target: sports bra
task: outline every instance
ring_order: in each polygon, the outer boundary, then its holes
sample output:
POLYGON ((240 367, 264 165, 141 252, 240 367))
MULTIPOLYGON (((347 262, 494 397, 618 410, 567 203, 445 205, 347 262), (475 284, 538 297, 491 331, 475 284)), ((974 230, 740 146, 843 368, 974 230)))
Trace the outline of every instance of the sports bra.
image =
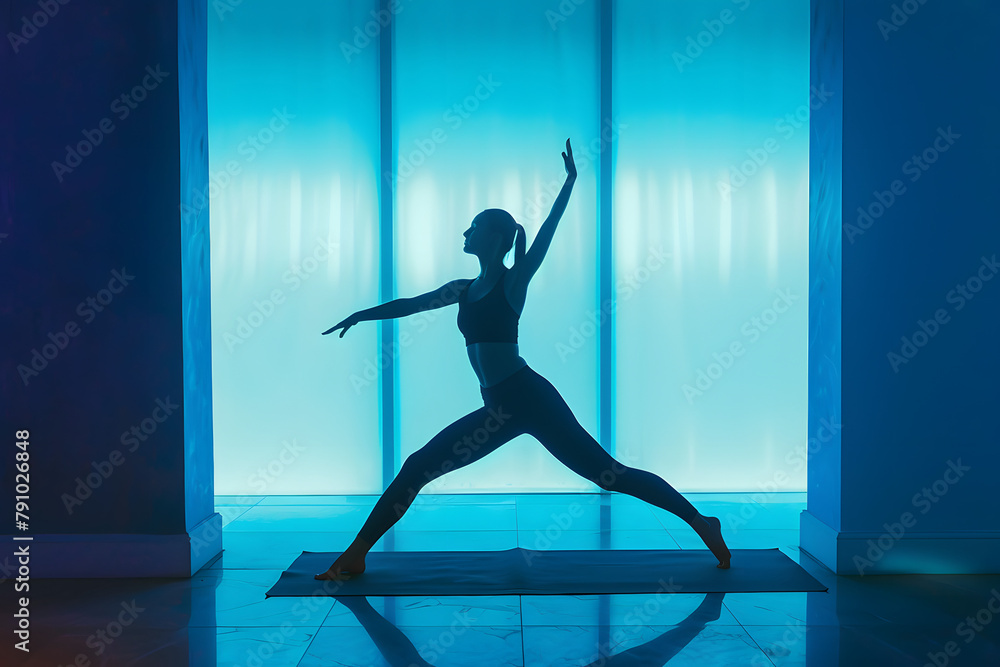
POLYGON ((468 290, 471 280, 459 295, 459 310, 457 320, 458 326, 465 338, 467 346, 478 342, 517 342, 517 331, 519 315, 509 303, 504 294, 503 285, 506 270, 491 291, 481 298, 473 302, 468 302, 468 290))

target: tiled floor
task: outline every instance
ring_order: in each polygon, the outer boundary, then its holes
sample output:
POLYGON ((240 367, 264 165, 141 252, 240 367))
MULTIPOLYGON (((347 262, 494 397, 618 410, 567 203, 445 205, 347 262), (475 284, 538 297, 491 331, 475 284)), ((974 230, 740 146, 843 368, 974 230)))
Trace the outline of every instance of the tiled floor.
MULTIPOLYGON (((342 598, 264 598, 264 594, 301 551, 340 551, 350 543, 376 498, 372 497, 218 497, 216 505, 224 520, 224 554, 189 580, 43 580, 32 582, 33 654, 2 663, 38 665, 164 665, 414 667, 427 666, 650 666, 801 665, 983 667, 1000 664, 1000 616, 989 609, 1000 609, 1000 576, 895 576, 837 577, 798 550, 798 514, 805 506, 804 494, 778 494, 764 506, 740 494, 694 494, 689 497, 702 512, 722 517, 731 548, 779 548, 830 589, 827 593, 754 593, 641 595, 342 598)), ((660 548, 704 548, 690 529, 672 515, 620 494, 603 495, 418 496, 412 508, 375 550, 391 544, 398 550, 497 550, 515 548, 601 549, 602 540, 613 549, 660 548), (601 524, 600 504, 609 506, 610 523, 601 524)))

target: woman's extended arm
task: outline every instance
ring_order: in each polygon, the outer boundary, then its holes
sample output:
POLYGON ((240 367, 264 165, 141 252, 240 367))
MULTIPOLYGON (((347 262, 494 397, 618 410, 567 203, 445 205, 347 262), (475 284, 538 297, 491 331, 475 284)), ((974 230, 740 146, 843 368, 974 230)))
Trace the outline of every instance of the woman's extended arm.
POLYGON ((358 321, 372 321, 394 319, 409 316, 415 312, 410 298, 399 298, 371 308, 359 311, 355 314, 358 321))
POLYGON ((457 302, 461 290, 471 281, 467 279, 457 279, 449 282, 439 288, 413 298, 399 298, 371 308, 356 312, 333 327, 324 332, 323 336, 343 327, 340 337, 352 326, 362 321, 369 321, 400 318, 424 311, 443 307, 457 302))
POLYGON ((567 173, 567 178, 553 205, 549 215, 543 223, 531 245, 521 260, 517 262, 519 279, 523 281, 528 281, 538 269, 548 249, 559 221, 564 212, 571 194, 577 175, 569 138, 566 144, 566 152, 562 153, 567 173))

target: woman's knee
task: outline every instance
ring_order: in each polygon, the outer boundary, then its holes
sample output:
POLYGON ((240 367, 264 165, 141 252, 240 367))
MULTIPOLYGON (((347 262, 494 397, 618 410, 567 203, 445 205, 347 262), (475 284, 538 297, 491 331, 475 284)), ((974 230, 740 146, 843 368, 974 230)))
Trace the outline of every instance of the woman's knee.
POLYGON ((453 456, 431 456, 418 450, 407 457, 401 467, 399 476, 404 477, 409 485, 417 486, 421 488, 441 476, 461 466, 457 462, 453 456))
POLYGON ((592 479, 599 488, 609 491, 614 491, 620 488, 623 481, 633 469, 626 466, 613 459, 610 464, 597 473, 592 479))
POLYGON ((426 485, 433 477, 431 468, 435 467, 429 459, 418 451, 411 454, 404 460, 397 475, 397 479, 409 486, 415 487, 419 489, 426 485))

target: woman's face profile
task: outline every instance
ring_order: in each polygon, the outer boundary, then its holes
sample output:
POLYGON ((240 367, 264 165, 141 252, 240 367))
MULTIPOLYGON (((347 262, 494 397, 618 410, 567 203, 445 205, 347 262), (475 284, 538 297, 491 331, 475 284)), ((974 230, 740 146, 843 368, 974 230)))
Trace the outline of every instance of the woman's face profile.
POLYGON ((476 255, 481 255, 484 251, 488 250, 491 235, 487 226, 483 224, 480 216, 476 216, 470 224, 469 229, 463 234, 465 238, 464 252, 476 255))

